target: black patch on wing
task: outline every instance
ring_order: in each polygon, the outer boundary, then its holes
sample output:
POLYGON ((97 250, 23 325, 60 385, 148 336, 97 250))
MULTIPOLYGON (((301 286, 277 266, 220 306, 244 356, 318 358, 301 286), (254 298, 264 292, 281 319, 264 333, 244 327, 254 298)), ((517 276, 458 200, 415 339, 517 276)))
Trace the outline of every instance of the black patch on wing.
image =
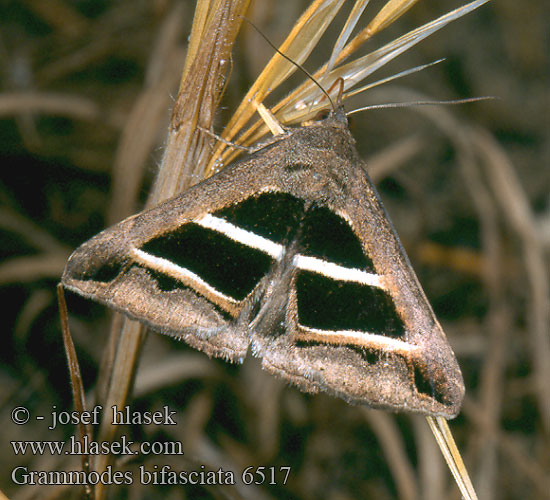
MULTIPOLYGON (((137 268, 146 273, 155 281, 158 288, 164 292, 171 292, 177 290, 188 290, 196 292, 179 281, 164 274, 137 264, 133 264, 132 269, 137 268)), ((233 319, 230 313, 221 308, 216 304, 210 301, 209 300, 210 307, 212 307, 224 320, 229 321, 233 319)))
POLYGON ((185 290, 189 288, 178 280, 172 277, 151 269, 146 268, 140 265, 135 265, 139 268, 145 270, 150 277, 155 280, 157 285, 158 289, 164 292, 171 292, 177 290, 185 290))
POLYGON ((261 194, 257 196, 253 196, 239 203, 214 212, 212 215, 222 218, 239 227, 278 243, 287 242, 293 235, 304 212, 304 202, 290 194, 274 192, 261 194))
POLYGON ((100 266, 82 270, 81 272, 71 269, 72 274, 79 279, 83 281, 94 281, 104 283, 108 283, 114 280, 119 275, 123 268, 123 265, 117 261, 109 261, 101 264, 100 266))
POLYGON ((353 351, 360 355, 367 364, 371 365, 377 363, 380 359, 380 353, 378 349, 374 349, 364 348, 356 345, 348 344, 338 345, 328 344, 325 342, 317 340, 309 340, 299 339, 295 341, 296 347, 304 348, 311 347, 328 347, 332 350, 333 349, 341 350, 341 349, 353 351))
POLYGON ((269 270, 273 262, 272 258, 263 252, 235 241, 216 231, 204 228, 196 224, 190 223, 184 225, 172 232, 160 236, 145 243, 141 248, 144 252, 165 259, 196 274, 218 291, 239 301, 246 297, 269 270))
POLYGON ((429 379, 426 375, 425 370, 423 370, 415 363, 413 368, 414 376, 414 382, 418 392, 433 397, 433 388, 432 384, 429 379))
POLYGON ((338 281, 313 272, 300 271, 296 279, 296 284, 298 308, 298 320, 301 325, 308 327, 331 331, 340 330, 362 331, 394 338, 402 338, 405 333, 405 327, 395 308, 392 299, 385 291, 378 288, 352 282, 338 281))
POLYGON ((311 170, 311 166, 307 164, 299 162, 294 162, 296 163, 291 163, 284 166, 284 171, 286 172, 294 175, 298 173, 306 172, 311 170))
POLYGON ((301 231, 300 244, 303 254, 317 257, 347 267, 355 268, 374 273, 374 267, 370 258, 366 256, 359 240, 349 225, 347 221, 326 207, 317 206, 310 209, 306 214, 301 231))
POLYGON ((372 365, 380 361, 381 356, 381 352, 377 349, 365 348, 359 346, 353 345, 347 345, 346 347, 358 353, 363 359, 367 363, 372 365))
POLYGON ((414 382, 418 393, 427 395, 442 404, 452 404, 452 400, 449 399, 445 391, 445 386, 439 383, 438 382, 432 371, 426 364, 413 361, 413 368, 414 382))

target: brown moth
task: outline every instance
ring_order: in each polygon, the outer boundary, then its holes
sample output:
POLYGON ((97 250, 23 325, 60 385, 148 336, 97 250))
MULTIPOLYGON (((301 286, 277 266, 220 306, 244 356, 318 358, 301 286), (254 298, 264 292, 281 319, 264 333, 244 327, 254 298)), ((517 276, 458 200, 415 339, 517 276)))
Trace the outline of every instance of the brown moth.
POLYGON ((459 412, 465 389, 458 364, 356 150, 343 108, 338 107, 324 120, 285 131, 243 159, 165 203, 131 217, 95 236, 72 253, 62 277, 63 287, 102 303, 211 355, 241 363, 249 350, 262 360, 262 367, 309 392, 325 391, 347 401, 385 409, 452 418, 459 412))

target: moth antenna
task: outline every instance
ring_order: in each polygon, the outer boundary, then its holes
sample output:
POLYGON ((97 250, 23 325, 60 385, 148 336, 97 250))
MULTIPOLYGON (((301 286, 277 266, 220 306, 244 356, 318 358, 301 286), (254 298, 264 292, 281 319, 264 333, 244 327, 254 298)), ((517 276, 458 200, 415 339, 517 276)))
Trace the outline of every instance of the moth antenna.
POLYGON ((342 77, 338 77, 328 90, 327 92, 329 95, 331 91, 339 84, 339 88, 337 96, 337 102, 339 106, 342 102, 343 101, 344 83, 344 78, 342 77))
POLYGON ((445 105, 453 105, 462 104, 480 101, 498 99, 496 96, 480 96, 482 97, 478 97, 450 100, 434 100, 418 101, 395 103, 390 103, 367 106, 350 111, 346 113, 346 116, 363 111, 380 109, 405 108, 415 106, 445 105))
POLYGON ((358 89, 353 90, 346 93, 346 98, 354 96, 378 86, 382 85, 424 70, 430 67, 445 61, 445 58, 441 58, 432 62, 407 69, 399 72, 390 76, 368 84, 358 89))
POLYGON ((324 89, 320 83, 314 78, 312 74, 299 64, 291 59, 277 48, 268 38, 254 23, 244 16, 240 16, 244 20, 250 24, 278 54, 288 61, 305 74, 321 91, 328 99, 333 110, 334 111, 336 107, 328 92, 324 89))

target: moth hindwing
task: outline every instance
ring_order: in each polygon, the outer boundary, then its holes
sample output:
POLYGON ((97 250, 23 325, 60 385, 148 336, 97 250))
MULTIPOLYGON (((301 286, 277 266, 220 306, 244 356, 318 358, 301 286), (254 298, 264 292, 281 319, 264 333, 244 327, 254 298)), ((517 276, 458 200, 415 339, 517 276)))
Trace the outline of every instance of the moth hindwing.
POLYGON ((449 418, 458 414, 465 390, 457 361, 415 275, 354 146, 343 110, 338 109, 323 121, 291 130, 249 156, 165 203, 127 219, 84 243, 70 257, 62 278, 64 287, 114 308, 166 334, 182 339, 210 355, 241 362, 249 349, 262 360, 263 367, 311 393, 322 390, 351 402, 398 411, 410 411, 449 418))

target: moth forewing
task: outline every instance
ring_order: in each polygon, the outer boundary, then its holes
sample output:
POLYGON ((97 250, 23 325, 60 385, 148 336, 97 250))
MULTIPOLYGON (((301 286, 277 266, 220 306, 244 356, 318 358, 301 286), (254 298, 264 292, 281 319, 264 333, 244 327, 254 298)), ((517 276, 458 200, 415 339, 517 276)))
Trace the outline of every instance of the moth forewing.
POLYGON ((334 110, 326 120, 297 128, 275 138, 248 157, 159 206, 128 219, 94 237, 72 253, 61 282, 70 289, 119 310, 157 330, 182 339, 210 355, 242 362, 250 345, 266 369, 310 392, 323 390, 352 402, 399 411, 411 411, 449 418, 457 414, 465 391, 458 365, 356 151, 343 109, 334 110))

